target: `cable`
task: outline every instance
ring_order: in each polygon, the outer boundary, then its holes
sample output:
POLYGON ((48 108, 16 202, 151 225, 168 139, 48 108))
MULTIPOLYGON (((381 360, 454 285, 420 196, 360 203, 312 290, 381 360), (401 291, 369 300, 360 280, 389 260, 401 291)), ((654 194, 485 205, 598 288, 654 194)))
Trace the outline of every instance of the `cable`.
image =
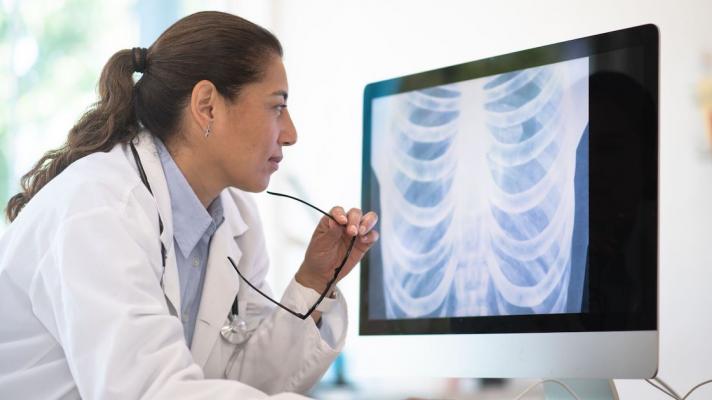
POLYGON ((712 382, 712 379, 711 379, 700 383, 693 387, 686 395, 681 398, 681 400, 685 400, 697 389, 707 384, 712 382))
POLYGON ((653 383, 653 380, 647 379, 645 379, 646 382, 657 389, 676 400, 680 400, 680 399, 679 395, 670 388, 666 387, 668 386, 663 387, 656 385, 658 384, 653 383))
POLYGON ((690 395, 699 388, 710 383, 712 383, 712 379, 701 382, 696 385, 687 392, 684 396, 680 396, 673 388, 660 378, 656 377, 651 380, 649 378, 644 380, 654 387, 676 400, 687 400, 690 395), (656 385, 653 381, 658 382, 661 386, 656 385))
POLYGON ((581 400, 568 385, 558 380, 552 379, 547 379, 535 383, 531 385, 517 396, 514 400, 520 400, 528 393, 538 385, 542 385, 547 382, 554 383, 558 384, 566 390, 573 398, 577 400, 581 400))
POLYGON ((656 377, 652 379, 657 382, 663 386, 669 392, 673 395, 680 399, 681 396, 674 389, 661 378, 660 377, 656 377))
MULTIPOLYGON (((669 385, 665 381, 658 377, 651 379, 645 379, 646 382, 675 400, 687 400, 691 394, 701 387, 706 385, 712 383, 712 379, 707 380, 697 384, 693 387, 682 397, 669 385), (659 387, 654 381, 660 384, 659 387)), ((516 396, 515 400, 521 400, 525 395, 538 386, 548 382, 557 384, 564 388, 574 399, 581 400, 573 390, 572 388, 565 383, 554 379, 546 379, 532 384, 518 395, 516 396)))

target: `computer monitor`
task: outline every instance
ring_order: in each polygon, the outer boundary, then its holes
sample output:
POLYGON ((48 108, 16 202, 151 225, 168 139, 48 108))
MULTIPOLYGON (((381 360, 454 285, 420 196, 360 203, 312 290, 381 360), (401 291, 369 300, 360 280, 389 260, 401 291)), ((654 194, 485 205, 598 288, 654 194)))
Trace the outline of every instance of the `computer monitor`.
POLYGON ((362 344, 380 355, 380 363, 368 366, 374 374, 465 377, 648 378, 656 374, 658 358, 657 292, 658 244, 658 29, 653 25, 644 25, 372 83, 365 87, 362 186, 362 208, 379 212, 381 239, 362 261, 360 288, 360 332, 362 344))

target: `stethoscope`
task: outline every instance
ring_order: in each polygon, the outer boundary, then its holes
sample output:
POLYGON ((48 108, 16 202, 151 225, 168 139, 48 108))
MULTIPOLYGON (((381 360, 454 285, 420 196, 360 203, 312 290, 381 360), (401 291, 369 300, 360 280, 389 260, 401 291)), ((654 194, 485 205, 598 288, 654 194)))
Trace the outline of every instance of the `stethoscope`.
MULTIPOLYGON (((249 338, 251 334, 246 321, 239 315, 238 298, 236 295, 232 304, 230 313, 226 322, 220 329, 220 333, 224 340, 230 343, 237 345, 243 343, 249 338)), ((137 151, 132 141, 130 147, 139 172, 140 178, 147 189, 153 197, 153 194, 144 169, 137 151)), ((163 280, 165 272, 167 253, 164 243, 161 240, 162 272, 160 283, 163 290, 163 280)), ((159 213, 158 217, 159 227, 159 232, 162 236, 163 230, 163 223, 159 213)), ((236 271, 239 272, 235 266, 236 271)))
POLYGON ((228 321, 221 327, 220 332, 223 339, 230 343, 237 345, 243 343, 249 338, 251 334, 246 321, 239 315, 238 302, 238 297, 236 295, 231 307, 231 311, 228 317, 228 321))

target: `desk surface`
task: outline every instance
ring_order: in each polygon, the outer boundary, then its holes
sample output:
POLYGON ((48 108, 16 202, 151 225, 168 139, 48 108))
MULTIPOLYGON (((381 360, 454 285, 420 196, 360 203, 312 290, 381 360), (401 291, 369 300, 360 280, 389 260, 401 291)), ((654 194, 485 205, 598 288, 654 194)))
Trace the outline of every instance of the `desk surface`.
MULTIPOLYGON (((504 380, 500 383, 488 383, 478 379, 429 379, 424 382, 420 378, 410 386, 406 380, 400 379, 390 383, 386 380, 376 379, 367 379, 345 386, 320 385, 309 395, 321 400, 391 400, 424 399, 473 400, 502 400, 513 399, 531 385, 537 382, 537 380, 504 380)), ((539 385, 528 393, 522 400, 544 400, 543 388, 539 385)))

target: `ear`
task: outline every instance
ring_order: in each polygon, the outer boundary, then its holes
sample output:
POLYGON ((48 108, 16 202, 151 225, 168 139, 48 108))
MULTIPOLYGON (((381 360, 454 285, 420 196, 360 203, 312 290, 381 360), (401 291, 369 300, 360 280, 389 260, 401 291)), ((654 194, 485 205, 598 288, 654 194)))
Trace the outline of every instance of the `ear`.
POLYGON ((199 127, 203 132, 214 119, 214 114, 219 95, 217 90, 213 83, 207 80, 200 80, 193 88, 190 100, 190 112, 194 121, 199 127))

